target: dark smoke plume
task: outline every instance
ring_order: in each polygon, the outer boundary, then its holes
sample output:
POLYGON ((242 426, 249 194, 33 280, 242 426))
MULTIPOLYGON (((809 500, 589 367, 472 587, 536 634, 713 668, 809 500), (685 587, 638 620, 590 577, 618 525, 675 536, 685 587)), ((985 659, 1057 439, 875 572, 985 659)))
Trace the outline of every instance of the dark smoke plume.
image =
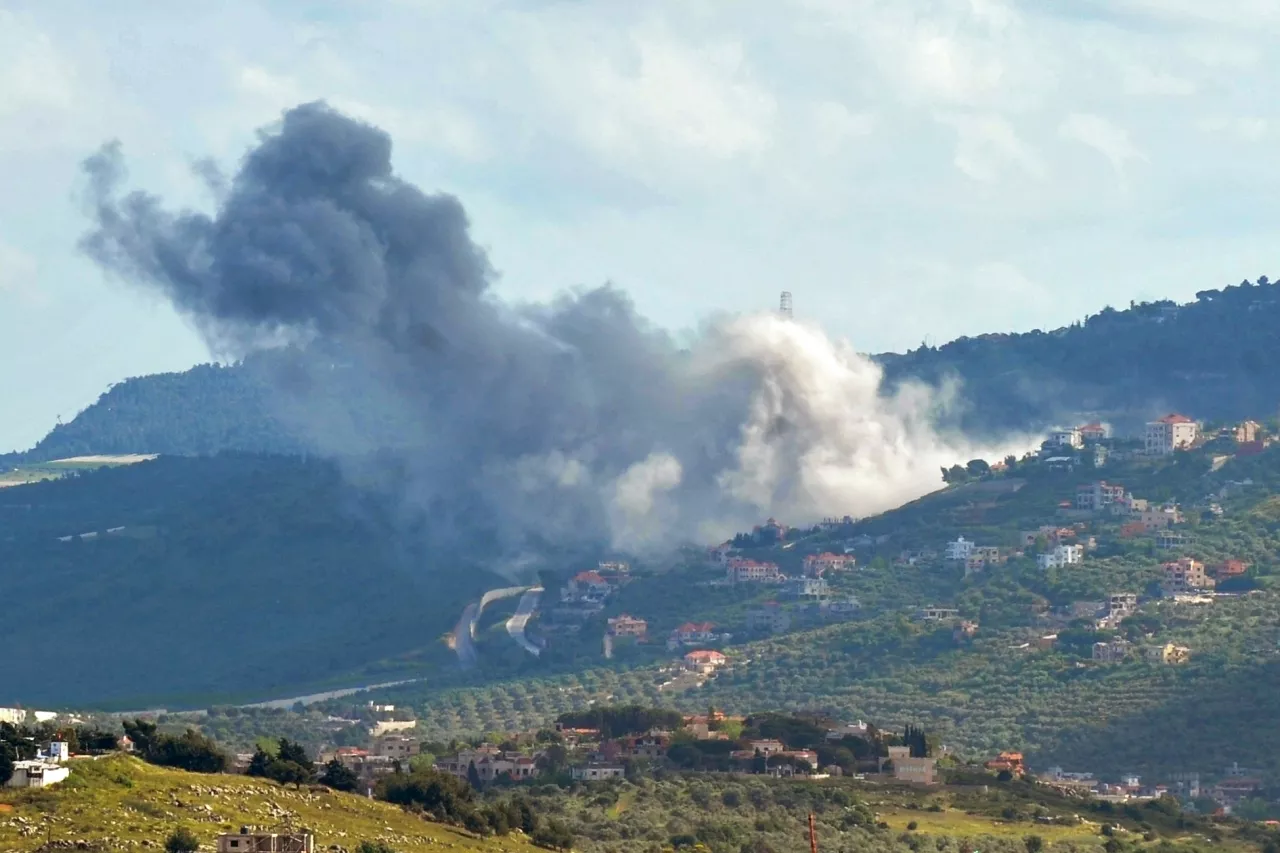
POLYGON ((608 286, 561 297, 550 304, 512 307, 492 294, 493 269, 471 237, 464 207, 452 196, 426 193, 394 175, 388 134, 313 102, 288 110, 279 126, 263 132, 220 194, 215 213, 174 212, 145 192, 120 193, 124 164, 118 144, 108 145, 86 161, 94 222, 81 247, 108 271, 157 288, 194 321, 218 354, 240 357, 266 350, 281 353, 272 377, 279 383, 282 417, 314 449, 345 461, 353 478, 393 493, 432 542, 455 543, 461 532, 484 530, 503 556, 535 553, 548 543, 638 550, 723 537, 772 513, 797 523, 832 514, 867 514, 910 499, 938 485, 938 468, 983 451, 937 435, 931 417, 947 395, 917 386, 881 397, 879 369, 815 328, 767 314, 714 323, 686 350, 639 316, 625 294, 608 286))

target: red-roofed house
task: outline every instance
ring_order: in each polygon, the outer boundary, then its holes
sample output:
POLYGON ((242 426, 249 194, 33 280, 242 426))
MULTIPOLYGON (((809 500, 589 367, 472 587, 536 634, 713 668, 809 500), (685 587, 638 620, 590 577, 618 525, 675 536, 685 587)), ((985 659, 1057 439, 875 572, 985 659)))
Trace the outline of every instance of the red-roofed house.
POLYGON ((727 579, 733 583, 752 582, 779 582, 786 579, 780 573, 777 564, 769 562, 761 562, 746 558, 736 557, 728 560, 727 579))
POLYGON ((681 625, 672 632, 669 646, 692 645, 710 642, 716 639, 714 631, 715 625, 709 622, 697 623, 688 622, 681 625))
POLYGON ((1214 567, 1213 574, 1215 578, 1220 579, 1237 576, 1245 574, 1249 567, 1248 563, 1234 559, 1229 559, 1214 567))
POLYGON ((686 654, 683 659, 685 668, 691 671, 706 674, 713 672, 716 668, 725 664, 728 660, 722 653, 712 650, 696 650, 686 654))
POLYGON ((1149 422, 1146 427, 1145 438, 1145 450, 1148 455, 1164 455, 1172 453, 1177 450, 1190 448, 1199 437, 1199 426, 1194 420, 1179 414, 1169 414, 1155 421, 1149 422))
POLYGON ((1016 775, 1023 775, 1025 771, 1024 757, 1022 753, 1016 752, 1001 752, 996 758, 986 761, 984 767, 989 770, 998 771, 1006 770, 1016 775))
POLYGON ((612 589, 611 585, 596 571, 591 570, 578 573, 570 581, 567 588, 567 595, 572 598, 602 600, 608 596, 612 589))
POLYGON ((1098 422, 1094 422, 1079 427, 1079 431, 1082 439, 1086 442, 1091 442, 1104 440, 1110 437, 1110 426, 1098 422))
POLYGON ((837 554, 825 552, 820 554, 809 555, 804 558, 804 574, 813 577, 819 577, 827 571, 839 571, 851 569, 856 565, 856 559, 855 555, 837 554))

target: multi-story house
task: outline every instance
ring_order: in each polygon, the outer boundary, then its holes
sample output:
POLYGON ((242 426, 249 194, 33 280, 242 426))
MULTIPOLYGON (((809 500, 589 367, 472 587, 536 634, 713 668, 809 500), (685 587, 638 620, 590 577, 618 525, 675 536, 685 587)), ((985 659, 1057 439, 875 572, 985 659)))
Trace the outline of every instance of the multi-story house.
POLYGON ((1145 439, 1145 452, 1149 455, 1163 455, 1191 447, 1199 437, 1199 425, 1192 419, 1179 414, 1170 414, 1146 424, 1145 439))
POLYGON ((1146 507, 1133 513, 1132 517, 1141 523, 1147 532, 1154 532, 1183 522, 1184 518, 1179 508, 1175 505, 1164 505, 1159 507, 1146 507))
POLYGON ((737 583, 781 582, 786 578, 780 573, 778 564, 737 557, 728 560, 727 578, 730 582, 737 583))
POLYGON ((1084 447, 1084 439, 1081 430, 1077 427, 1070 427, 1056 430, 1050 434, 1049 443, 1056 447, 1066 447, 1074 449, 1079 449, 1084 447))
POLYGON ((612 590, 611 586, 597 571, 591 570, 578 573, 571 579, 562 593, 562 598, 566 601, 577 601, 600 602, 607 598, 612 590))
POLYGON ((1190 648, 1170 643, 1143 648, 1143 658, 1150 662, 1164 664, 1176 664, 1185 663, 1190 657, 1190 648))
POLYGON ((1079 431, 1083 440, 1087 443, 1102 441, 1108 439, 1112 433, 1109 425, 1098 422, 1093 422, 1079 427, 1079 431))
POLYGON ((746 615, 747 626, 750 631, 766 631, 770 633, 781 633, 787 631, 791 625, 791 616, 778 602, 770 601, 760 607, 748 611, 746 615))
POLYGON ((804 558, 804 574, 813 577, 818 577, 829 571, 833 572, 851 569, 856 565, 856 556, 848 554, 837 554, 825 552, 820 554, 809 555, 804 558))
POLYGON ((1131 650, 1130 644, 1126 641, 1117 639, 1112 641, 1095 643, 1092 648, 1092 659, 1097 662, 1107 663, 1120 662, 1127 658, 1131 650))
POLYGON ((1107 612, 1109 616, 1119 619, 1133 614, 1137 609, 1138 595, 1131 593, 1114 593, 1109 596, 1107 606, 1107 612))
POLYGON ((1041 569, 1045 569, 1077 564, 1083 561, 1084 550, 1082 544, 1070 545, 1060 544, 1053 547, 1047 552, 1037 556, 1037 564, 1041 569))
POLYGON ((828 594, 829 588, 825 578, 817 577, 802 577, 789 580, 787 591, 790 595, 800 600, 823 600, 828 594))
POLYGON ((1126 492, 1123 486, 1109 484, 1104 481, 1098 481, 1093 483, 1080 485, 1077 489, 1075 500, 1075 509, 1082 510, 1101 512, 1118 503, 1122 503, 1125 499, 1126 492))
POLYGON ((976 544, 967 540, 961 535, 956 541, 947 543, 945 554, 946 559, 952 561, 966 561, 972 554, 976 544))
POLYGON ((469 779, 473 766, 478 779, 482 782, 488 782, 507 776, 516 781, 534 778, 540 774, 534 757, 514 752, 504 752, 491 745, 485 745, 472 750, 464 750, 455 755, 436 762, 436 769, 463 779, 469 779))
POLYGON ((1163 564, 1165 577, 1161 587, 1166 595, 1186 594, 1211 589, 1215 586, 1214 580, 1206 573, 1204 564, 1189 557, 1163 564))
POLYGON ((622 614, 616 617, 607 618, 607 632, 614 637, 633 637, 643 641, 647 636, 647 621, 626 614, 622 614))

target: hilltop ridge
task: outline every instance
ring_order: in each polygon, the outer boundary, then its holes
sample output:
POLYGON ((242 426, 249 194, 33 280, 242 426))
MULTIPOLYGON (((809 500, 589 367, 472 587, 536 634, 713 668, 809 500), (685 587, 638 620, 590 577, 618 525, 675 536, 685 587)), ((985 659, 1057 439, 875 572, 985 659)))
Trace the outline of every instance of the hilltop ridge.
MULTIPOLYGON (((1109 306, 1082 321, 1054 330, 963 337, 946 344, 872 356, 884 369, 889 387, 911 379, 935 383, 960 379, 964 404, 954 415, 958 424, 979 433, 1040 428, 1066 416, 1089 411, 1117 422, 1138 422, 1164 409, 1185 409, 1205 418, 1236 419, 1272 409, 1280 395, 1280 371, 1276 370, 1280 339, 1280 286, 1263 276, 1257 282, 1198 292, 1196 301, 1182 305, 1168 300, 1136 304, 1120 311, 1109 306)), ((129 378, 115 385, 69 422, 57 425, 30 450, 0 455, 0 465, 103 453, 210 454, 225 450, 295 454, 306 449, 284 425, 272 405, 271 382, 289 373, 287 351, 263 353, 231 366, 199 365, 187 371, 129 378)), ((360 388, 334 395, 353 413, 360 409, 360 388)))

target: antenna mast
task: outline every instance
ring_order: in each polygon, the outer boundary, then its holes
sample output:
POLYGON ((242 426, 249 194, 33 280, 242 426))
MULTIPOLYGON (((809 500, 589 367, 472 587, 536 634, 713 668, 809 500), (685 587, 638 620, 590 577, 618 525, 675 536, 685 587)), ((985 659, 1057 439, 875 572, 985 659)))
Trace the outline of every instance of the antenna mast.
POLYGON ((793 319, 792 299, 792 295, 790 291, 782 291, 780 296, 779 313, 784 317, 788 319, 793 319))

